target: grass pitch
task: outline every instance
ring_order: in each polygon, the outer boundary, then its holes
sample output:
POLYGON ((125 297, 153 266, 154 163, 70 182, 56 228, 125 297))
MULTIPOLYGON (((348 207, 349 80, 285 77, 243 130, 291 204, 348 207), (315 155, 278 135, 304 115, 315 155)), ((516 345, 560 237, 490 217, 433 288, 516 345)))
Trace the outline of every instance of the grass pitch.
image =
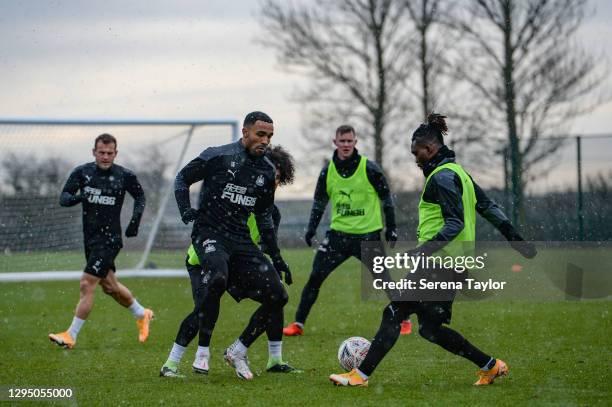
MULTIPOLYGON (((193 342, 180 365, 186 379, 159 378, 158 373, 169 352, 180 322, 192 307, 191 292, 188 279, 122 279, 142 304, 157 312, 147 344, 138 344, 136 327, 132 315, 98 290, 93 311, 81 332, 75 350, 62 350, 48 341, 46 334, 67 329, 78 298, 77 281, 0 284, 0 387, 72 387, 78 405, 278 405, 289 404, 322 405, 562 405, 610 405, 612 401, 609 378, 612 374, 611 301, 552 301, 458 302, 454 304, 452 326, 485 351, 506 360, 510 367, 510 375, 485 388, 473 388, 475 367, 469 362, 427 342, 416 334, 401 337, 371 379, 369 388, 336 388, 327 380, 328 374, 340 371, 336 357, 337 347, 346 337, 358 335, 371 339, 378 327, 384 302, 365 302, 360 299, 359 263, 351 259, 332 274, 323 287, 309 319, 305 336, 284 339, 284 358, 305 372, 297 375, 274 375, 266 373, 267 348, 265 336, 259 339, 248 352, 256 378, 251 382, 238 381, 232 370, 222 363, 223 349, 238 336, 257 304, 248 300, 237 305, 228 295, 224 296, 220 316, 211 345, 211 370, 209 376, 193 375, 189 369, 197 346, 193 342)), ((309 272, 313 254, 311 250, 297 250, 286 253, 296 281, 289 289, 290 301, 285 310, 285 321, 291 321, 309 272)), ((158 254, 156 261, 163 267, 181 267, 184 252, 158 254)), ((4 264, 15 271, 5 257, 4 264)))

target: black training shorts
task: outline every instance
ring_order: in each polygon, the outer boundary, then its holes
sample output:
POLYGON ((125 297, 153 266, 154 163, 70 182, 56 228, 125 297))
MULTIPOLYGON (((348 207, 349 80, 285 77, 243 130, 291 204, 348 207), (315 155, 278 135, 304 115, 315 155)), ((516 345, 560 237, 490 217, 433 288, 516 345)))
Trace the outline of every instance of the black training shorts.
POLYGON ((99 244, 85 245, 85 255, 87 262, 84 272, 99 278, 105 278, 111 269, 114 273, 116 270, 114 261, 119 252, 121 247, 115 245, 99 244))
POLYGON ((257 246, 251 242, 238 243, 230 241, 219 234, 209 231, 199 231, 198 235, 193 238, 193 244, 201 264, 201 278, 190 269, 194 294, 206 293, 205 287, 211 279, 222 277, 226 282, 226 290, 238 302, 245 298, 252 299, 259 302, 271 296, 283 295, 285 290, 279 275, 268 259, 257 246))

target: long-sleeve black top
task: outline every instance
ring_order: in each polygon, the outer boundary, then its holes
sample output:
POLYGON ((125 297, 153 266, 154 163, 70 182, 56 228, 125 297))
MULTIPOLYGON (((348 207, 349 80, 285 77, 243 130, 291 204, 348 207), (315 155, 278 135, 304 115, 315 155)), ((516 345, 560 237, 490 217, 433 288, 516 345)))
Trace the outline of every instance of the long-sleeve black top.
POLYGON ((113 164, 109 169, 105 170, 98 167, 94 161, 77 167, 72 171, 64 187, 60 197, 60 205, 67 207, 82 203, 84 241, 86 246, 93 244, 122 245, 120 216, 126 190, 134 199, 134 204, 132 218, 132 222, 139 224, 145 207, 145 196, 141 185, 133 172, 117 164, 113 164))
POLYGON ((275 167, 268 157, 264 156, 259 157, 250 155, 240 141, 229 144, 208 148, 184 167, 177 175, 175 181, 175 196, 181 215, 191 208, 189 186, 198 181, 203 181, 198 216, 194 224, 194 233, 201 228, 212 230, 230 240, 236 242, 250 242, 250 235, 247 225, 249 213, 254 212, 262 240, 273 254, 279 253, 275 235, 272 216, 275 186, 275 167))

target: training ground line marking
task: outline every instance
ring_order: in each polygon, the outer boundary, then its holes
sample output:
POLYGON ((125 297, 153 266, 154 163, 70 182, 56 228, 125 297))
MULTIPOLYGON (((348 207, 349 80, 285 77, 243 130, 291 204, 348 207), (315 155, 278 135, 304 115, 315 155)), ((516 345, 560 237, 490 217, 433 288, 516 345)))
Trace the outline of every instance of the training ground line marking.
MULTIPOLYGON (((44 272, 14 272, 0 273, 0 282, 17 282, 40 281, 59 281, 80 280, 83 271, 46 271, 44 272)), ((121 269, 117 271, 117 276, 121 278, 137 277, 140 278, 164 278, 185 277, 189 276, 186 270, 172 269, 121 269)))

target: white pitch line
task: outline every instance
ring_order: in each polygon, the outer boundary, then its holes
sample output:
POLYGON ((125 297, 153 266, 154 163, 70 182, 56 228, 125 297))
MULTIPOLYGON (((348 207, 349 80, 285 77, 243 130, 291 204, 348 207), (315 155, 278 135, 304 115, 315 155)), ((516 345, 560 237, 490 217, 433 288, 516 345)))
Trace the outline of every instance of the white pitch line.
MULTIPOLYGON (((83 271, 47 271, 45 272, 16 272, 0 273, 0 283, 7 282, 49 281, 59 281, 80 280, 83 271)), ((117 271, 118 278, 128 278, 132 277, 145 278, 164 278, 185 277, 189 276, 186 270, 172 269, 121 269, 117 271)))

